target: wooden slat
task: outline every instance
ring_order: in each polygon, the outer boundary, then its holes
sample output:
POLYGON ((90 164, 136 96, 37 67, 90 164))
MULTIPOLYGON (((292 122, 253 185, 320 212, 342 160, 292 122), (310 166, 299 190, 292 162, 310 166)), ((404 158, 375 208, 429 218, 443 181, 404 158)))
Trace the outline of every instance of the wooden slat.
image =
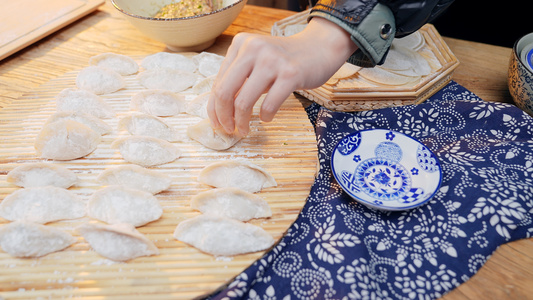
MULTIPOLYGON (((269 171, 277 181, 278 186, 261 191, 258 195, 268 201, 274 215, 270 218, 250 221, 264 229, 275 238, 279 239, 296 218, 305 202, 316 171, 317 157, 315 136, 306 114, 298 100, 291 96, 283 106, 273 122, 263 123, 254 115, 251 134, 229 150, 219 152, 208 149, 186 137, 186 127, 201 120, 186 113, 164 119, 184 134, 184 141, 175 143, 184 154, 174 162, 152 168, 173 177, 173 183, 170 189, 156 195, 164 211, 162 218, 137 229, 156 244, 161 253, 156 256, 138 258, 126 263, 116 263, 101 257, 74 231, 76 227, 91 220, 87 217, 75 220, 55 222, 48 225, 65 230, 78 238, 77 242, 65 250, 35 259, 18 259, 0 251, 0 294, 7 299, 66 298, 82 297, 88 299, 189 299, 212 291, 239 273, 261 256, 264 252, 241 255, 229 258, 215 258, 172 238, 173 231, 179 222, 199 214, 189 207, 190 196, 211 188, 199 183, 196 179, 201 169, 210 163, 225 159, 247 159, 269 171)), ((20 165, 43 160, 36 156, 33 144, 38 133, 44 123, 55 111, 55 97, 62 89, 75 86, 76 71, 65 74, 46 83, 0 110, 0 200, 20 188, 6 182, 7 172, 20 165)), ((103 141, 94 152, 83 158, 65 162, 51 161, 69 168, 79 176, 81 182, 69 189, 86 201, 100 187, 95 177, 108 167, 125 164, 117 150, 110 148, 110 143, 117 138, 128 134, 117 129, 118 119, 129 112, 129 100, 133 94, 143 89, 137 82, 134 76, 127 76, 127 88, 112 94, 102 96, 117 112, 117 118, 103 120, 113 127, 114 131, 103 137, 103 141)), ((0 219, 0 224, 8 221, 0 219)), ((255 109, 256 116, 259 105, 255 109)))

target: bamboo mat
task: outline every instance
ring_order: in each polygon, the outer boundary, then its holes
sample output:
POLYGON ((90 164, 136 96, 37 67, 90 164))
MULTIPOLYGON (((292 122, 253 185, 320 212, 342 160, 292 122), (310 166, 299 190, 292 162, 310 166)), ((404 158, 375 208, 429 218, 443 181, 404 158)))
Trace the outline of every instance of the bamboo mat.
MULTIPOLYGON (((164 119, 183 133, 184 141, 176 143, 183 152, 182 156, 174 162, 151 168, 170 175, 174 180, 170 189, 156 195, 164 211, 162 218, 137 229, 156 244, 160 251, 160 255, 138 258, 125 263, 114 262, 99 255, 74 230, 77 226, 92 220, 88 217, 74 220, 54 222, 46 225, 63 229, 78 238, 77 242, 65 250, 34 259, 18 259, 0 250, 0 298, 9 299, 189 299, 212 291, 239 273, 261 256, 264 252, 228 257, 214 257, 174 239, 172 234, 178 223, 200 213, 189 208, 190 197, 211 188, 197 182, 197 176, 202 168, 213 162, 225 159, 246 159, 264 168, 271 173, 278 183, 277 187, 265 189, 257 194, 269 202, 273 214, 271 218, 250 221, 264 229, 278 241, 297 217, 307 197, 314 178, 317 163, 316 142, 313 130, 301 103, 292 95, 284 104, 273 122, 261 123, 257 116, 259 106, 256 104, 250 135, 228 150, 219 152, 208 149, 186 137, 185 131, 188 126, 200 121, 198 117, 182 114, 164 119)), ((33 143, 44 122, 55 112, 55 96, 64 88, 75 87, 76 71, 50 81, 0 110, 0 200, 19 188, 6 182, 6 173, 22 164, 44 160, 36 156, 33 143)), ((126 77, 127 87, 115 93, 101 96, 117 111, 117 118, 103 120, 115 129, 111 134, 103 136, 102 142, 94 152, 83 158, 65 162, 49 161, 69 168, 79 176, 79 182, 71 190, 87 202, 93 192, 101 188, 95 178, 106 168, 126 163, 117 150, 110 148, 111 142, 129 133, 117 129, 118 120, 130 111, 129 100, 133 94, 143 89, 133 75, 126 77)), ((0 224, 8 223, 0 217, 0 224)))

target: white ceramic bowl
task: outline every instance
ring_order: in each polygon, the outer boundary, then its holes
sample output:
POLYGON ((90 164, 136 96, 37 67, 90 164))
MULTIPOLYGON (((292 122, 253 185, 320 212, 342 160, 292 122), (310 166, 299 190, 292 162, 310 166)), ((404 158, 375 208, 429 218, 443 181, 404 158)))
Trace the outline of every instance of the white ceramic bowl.
POLYGON ((172 0, 111 0, 112 5, 125 16, 128 21, 143 33, 149 37, 166 44, 169 49, 173 51, 200 51, 205 49, 212 45, 217 37, 235 20, 246 3, 246 0, 235 0, 228 3, 224 3, 224 7, 209 13, 190 17, 169 19, 155 18, 153 17, 159 10, 163 6, 173 2, 172 0))
POLYGON ((425 146, 410 136, 394 131, 382 129, 373 129, 355 132, 343 138, 336 146, 332 155, 331 164, 334 177, 345 191, 349 195, 355 200, 369 207, 381 210, 394 211, 411 209, 427 203, 435 194, 440 186, 442 179, 442 171, 437 157, 425 146))

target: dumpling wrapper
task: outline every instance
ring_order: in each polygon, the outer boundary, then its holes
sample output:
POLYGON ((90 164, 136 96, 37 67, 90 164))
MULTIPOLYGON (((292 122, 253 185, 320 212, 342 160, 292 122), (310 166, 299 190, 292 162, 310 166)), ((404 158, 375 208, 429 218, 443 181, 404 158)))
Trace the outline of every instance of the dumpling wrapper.
POLYGON ((256 218, 266 218, 272 216, 272 213, 268 202, 256 195, 237 188, 230 187, 226 188, 218 188, 202 192, 191 198, 191 207, 203 213, 207 213, 242 221, 247 221, 256 218))
POLYGON ((59 120, 43 127, 36 139, 34 145, 38 156, 43 158, 57 160, 70 160, 83 157, 93 152, 101 141, 101 135, 87 126, 78 122, 71 120, 59 120))
POLYGON ((206 52, 202 52, 192 57, 192 60, 198 64, 198 72, 204 76, 209 77, 218 74, 219 71, 225 57, 214 53, 206 52))
POLYGON ((87 214, 91 217, 110 224, 128 223, 136 227, 141 226, 158 219, 162 216, 163 211, 156 197, 150 193, 140 190, 117 185, 106 187, 95 192, 91 197, 87 206, 87 214))
POLYGON ((159 251, 155 244, 145 236, 138 231, 130 224, 121 224, 107 225, 91 223, 87 223, 78 227, 77 230, 97 253, 105 257, 114 261, 127 261, 137 257, 145 256, 158 255, 159 251))
POLYGON ((201 170, 198 179, 201 183, 220 188, 225 187, 235 187, 253 193, 257 192, 265 188, 277 186, 275 179, 264 169, 254 164, 244 160, 224 160, 224 161, 213 163, 201 170))
POLYGON ((85 216, 86 212, 86 205, 77 195, 65 189, 51 186, 39 187, 20 189, 6 196, 0 204, 0 216, 11 221, 26 221, 43 224, 55 221, 80 218, 85 216))
POLYGON ((76 86, 81 89, 90 91, 98 95, 103 94, 107 94, 112 93, 121 89, 125 86, 125 82, 121 75, 117 72, 111 69, 97 66, 90 66, 81 70, 78 74, 76 78, 76 86))
POLYGON ((124 159, 129 162, 146 167, 159 165, 174 161, 181 155, 180 150, 174 145, 164 140, 147 136, 130 136, 132 137, 127 137, 116 140, 111 144, 111 147, 119 150, 124 159))
POLYGON ((418 51, 423 47, 425 43, 425 39, 423 35, 418 31, 413 32, 413 33, 401 38, 395 38, 392 43, 393 46, 398 46, 408 48, 414 51, 418 51))
POLYGON ((98 182, 104 185, 119 185, 142 190, 152 194, 156 194, 169 188, 172 182, 172 178, 165 174, 155 170, 147 169, 137 165, 123 165, 104 170, 97 178, 98 182))
POLYGON ((89 59, 89 65, 103 67, 111 69, 115 71, 121 75, 129 75, 137 73, 139 69, 139 66, 135 60, 128 56, 119 54, 111 53, 104 53, 94 56, 89 59))
POLYGON ((75 184, 78 180, 78 178, 76 174, 70 170, 60 165, 55 164, 38 162, 39 163, 30 163, 21 165, 10 171, 7 175, 7 182, 26 188, 48 186, 53 186, 63 188, 68 188, 75 184))
POLYGON ((220 129, 213 129, 209 119, 204 119, 198 123, 187 128, 187 134, 191 139, 195 140, 203 145, 208 148, 215 150, 224 150, 228 149, 236 144, 241 138, 241 137, 236 134, 227 134, 224 130, 220 129))
POLYGON ((338 88, 347 88, 349 89, 354 87, 354 83, 357 87, 374 88, 383 85, 380 83, 374 82, 366 79, 360 75, 356 75, 355 78, 350 78, 340 79, 342 80, 335 79, 337 82, 334 83, 337 89, 338 88))
POLYGON ((142 72, 137 75, 137 79, 138 79, 141 85, 148 89, 161 89, 166 90, 177 93, 177 92, 181 92, 193 86, 196 82, 199 76, 191 72, 186 71, 163 68, 157 68, 155 69, 150 69, 142 72))
POLYGON ((173 116, 185 111, 188 104, 185 99, 185 97, 166 90, 146 90, 133 95, 130 104, 130 108, 133 110, 142 112, 150 115, 163 117, 166 116, 173 116))
POLYGON ((405 47, 397 46, 392 46, 390 49, 384 64, 378 67, 400 75, 407 76, 416 77, 428 75, 431 73, 431 68, 429 64, 425 58, 417 52, 405 47))
POLYGON ((188 107, 187 105, 186 113, 192 115, 197 116, 201 118, 206 119, 208 118, 207 107, 209 99, 211 92, 206 92, 199 95, 189 102, 188 107))
POLYGON ((434 52, 430 49, 427 49, 425 48, 418 51, 418 53, 427 61, 429 65, 432 70, 440 70, 442 67, 442 65, 438 58, 436 56, 434 52))
POLYGON ((175 70, 179 70, 191 72, 195 72, 197 69, 197 65, 192 59, 185 56, 177 53, 160 52, 147 56, 142 60, 141 65, 144 69, 148 70, 162 68, 166 68, 175 70))
POLYGON ((27 222, 18 221, 0 226, 0 245, 3 250, 12 256, 17 257, 40 257, 50 253, 62 250, 76 242, 76 239, 68 233, 53 227, 27 222))
POLYGON ((270 248, 274 243, 273 237, 260 227, 255 225, 241 222, 233 219, 206 214, 203 214, 196 217, 181 222, 175 229, 174 236, 177 240, 184 242, 204 252, 217 256, 232 256, 247 253, 261 251, 270 248))
POLYGON ((79 112, 92 115, 101 118, 111 118, 116 115, 112 108, 99 96, 89 91, 72 88, 65 88, 56 97, 56 108, 58 112, 79 112))
POLYGON ((420 78, 418 77, 414 77, 397 74, 385 69, 378 67, 372 68, 363 68, 357 73, 362 77, 372 82, 378 83, 382 85, 397 86, 406 85, 413 81, 414 78, 420 78))
POLYGON ((362 68, 360 67, 346 62, 341 66, 331 78, 334 79, 341 79, 353 76, 355 74, 362 68))
POLYGON ((123 118, 119 122, 119 129, 126 129, 129 133, 133 135, 150 136, 161 139, 171 142, 179 141, 183 138, 180 138, 180 134, 177 130, 160 118, 150 115, 142 113, 135 113, 137 114, 132 114, 123 118))
POLYGON ((72 120, 83 124, 89 127, 100 134, 100 135, 104 135, 109 133, 112 131, 112 127, 94 115, 88 114, 82 112, 68 111, 60 111, 62 112, 57 112, 50 117, 45 124, 45 125, 56 122, 60 120, 72 120))

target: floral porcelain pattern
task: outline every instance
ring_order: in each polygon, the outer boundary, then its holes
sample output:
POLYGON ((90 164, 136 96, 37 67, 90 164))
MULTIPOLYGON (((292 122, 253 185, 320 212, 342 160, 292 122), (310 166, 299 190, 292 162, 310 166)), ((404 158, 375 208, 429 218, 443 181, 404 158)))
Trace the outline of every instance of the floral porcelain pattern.
POLYGON ((333 152, 332 161, 332 171, 337 181, 341 186, 351 197, 367 206, 383 210, 400 210, 414 208, 427 202, 435 193, 441 182, 441 171, 436 157, 429 149, 416 140, 399 132, 383 129, 374 129, 355 132, 343 138, 333 152))
MULTIPOLYGON (((215 299, 292 299, 437 299, 472 277, 500 245, 514 240, 531 237, 533 228, 533 119, 513 105, 485 102, 453 81, 423 104, 352 113, 333 112, 314 104, 306 110, 316 133, 320 168, 305 205, 297 219, 277 245, 210 298, 215 299), (419 141, 438 158, 442 172, 442 182, 435 194, 425 205, 402 211, 380 211, 360 204, 347 195, 333 177, 330 159, 337 144, 351 133, 375 128, 397 131, 411 136, 419 141)), ((421 161, 428 157, 426 151, 418 151, 421 161)), ((347 145, 346 153, 356 151, 347 145)), ((393 161, 398 153, 385 159, 393 161)), ((434 164, 428 163, 427 168, 432 169, 434 164)))
POLYGON ((513 49, 513 53, 510 58, 508 74, 508 85, 510 93, 516 106, 533 116, 533 73, 529 70, 525 64, 520 61, 516 54, 516 49, 513 49))

